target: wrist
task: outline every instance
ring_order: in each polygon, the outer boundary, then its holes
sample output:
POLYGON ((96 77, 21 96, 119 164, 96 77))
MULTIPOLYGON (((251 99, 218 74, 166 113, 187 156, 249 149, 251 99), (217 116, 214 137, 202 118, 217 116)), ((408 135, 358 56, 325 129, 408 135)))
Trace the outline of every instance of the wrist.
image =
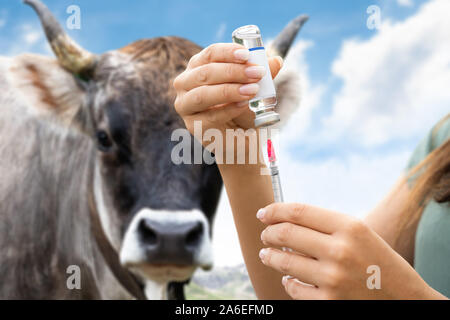
POLYGON ((417 274, 418 281, 411 281, 409 285, 405 289, 397 298, 407 300, 447 300, 448 298, 443 295, 430 286, 417 274))
POLYGON ((450 299, 448 298, 428 285, 429 284, 426 284, 426 288, 422 299, 427 300, 425 299, 432 300, 446 300, 450 299))
POLYGON ((257 162, 259 163, 253 164, 228 164, 224 163, 222 164, 218 164, 219 170, 221 172, 222 176, 230 174, 242 174, 255 176, 253 175, 261 175, 264 170, 268 168, 267 167, 264 163, 257 162))

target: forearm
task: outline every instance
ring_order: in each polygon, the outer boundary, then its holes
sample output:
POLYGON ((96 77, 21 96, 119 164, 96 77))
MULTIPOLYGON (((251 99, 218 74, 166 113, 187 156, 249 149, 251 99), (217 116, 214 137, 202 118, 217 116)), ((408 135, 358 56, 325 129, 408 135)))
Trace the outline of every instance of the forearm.
POLYGON ((415 236, 418 220, 413 223, 406 229, 402 228, 402 222, 409 218, 404 215, 408 213, 404 209, 408 199, 410 190, 404 177, 400 177, 392 189, 388 194, 364 219, 367 225, 386 241, 393 249, 412 265, 414 258, 414 246, 415 236))
POLYGON ((256 217, 257 210, 264 207, 273 202, 273 195, 271 184, 270 176, 266 175, 262 175, 260 169, 265 167, 262 163, 252 165, 219 165, 219 167, 225 186, 231 206, 236 227, 242 251, 249 275, 256 293, 259 299, 290 299, 281 284, 282 274, 267 267, 262 264, 258 254, 263 245, 260 239, 260 235, 265 226, 256 217))

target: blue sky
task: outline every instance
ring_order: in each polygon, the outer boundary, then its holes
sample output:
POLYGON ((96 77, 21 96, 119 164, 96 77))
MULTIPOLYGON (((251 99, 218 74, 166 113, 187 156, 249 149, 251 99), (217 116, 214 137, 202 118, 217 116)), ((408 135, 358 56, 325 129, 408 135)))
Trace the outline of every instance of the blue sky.
MULTIPOLYGON (((412 150, 436 121, 450 111, 450 37, 450 0, 357 0, 219 1, 78 0, 46 0, 45 2, 63 25, 68 16, 65 9, 74 3, 81 7, 81 29, 67 32, 86 49, 98 53, 118 48, 141 38, 174 35, 185 37, 203 46, 216 42, 229 42, 231 32, 237 27, 247 24, 258 24, 265 39, 273 39, 289 20, 300 14, 308 14, 310 18, 298 37, 283 69, 296 71, 302 80, 298 89, 302 94, 302 101, 281 135, 280 166, 285 195, 288 201, 302 201, 361 217, 380 200, 404 169, 412 150), (369 30, 366 25, 368 15, 365 10, 371 5, 378 5, 381 11, 381 26, 379 30, 369 30)), ((33 11, 19 0, 0 0, 0 55, 14 55, 24 52, 51 54, 46 44, 36 16, 33 11)), ((216 258, 220 264, 234 264, 242 261, 226 197, 220 203, 217 223, 227 228, 217 228, 215 240, 216 252, 225 252, 216 258)))
MULTIPOLYGON (((135 0, 131 1, 115 0, 109 1, 93 0, 46 0, 46 4, 63 23, 67 16, 66 9, 71 4, 80 5, 82 16, 82 29, 68 32, 83 45, 94 52, 98 53, 117 48, 141 38, 169 35, 176 35, 185 37, 203 46, 219 41, 229 41, 232 29, 245 24, 258 24, 265 38, 274 38, 287 22, 298 14, 305 13, 312 17, 302 32, 301 37, 315 40, 316 46, 309 52, 308 61, 312 67, 312 79, 320 81, 326 77, 330 62, 339 48, 342 39, 350 37, 366 38, 371 36, 373 32, 364 26, 368 15, 364 12, 369 5, 376 4, 382 8, 383 13, 395 18, 403 17, 417 10, 418 6, 408 7, 401 7, 387 1, 333 1, 301 1, 297 0, 279 1, 275 6, 273 1, 240 1, 236 0, 220 1, 161 1, 135 0), (216 36, 222 24, 223 35, 216 36)), ((30 22, 37 22, 34 12, 19 0, 3 0, 0 7, 7 11, 8 27, 1 30, 2 41, 0 49, 4 48, 9 38, 13 40, 18 27, 25 21, 30 22)))
MULTIPOLYGON (((314 81, 322 81, 327 78, 330 64, 344 38, 353 37, 365 38, 371 36, 373 32, 365 27, 367 16, 365 10, 370 4, 378 4, 389 17, 398 18, 406 16, 417 10, 418 6, 406 7, 395 5, 395 1, 360 0, 356 1, 315 0, 261 1, 241 1, 237 0, 217 1, 195 1, 191 0, 163 1, 135 0, 131 1, 115 0, 104 1, 98 0, 43 0, 62 23, 67 17, 66 9, 69 5, 76 4, 80 6, 82 17, 82 29, 68 32, 88 49, 97 53, 121 47, 137 39, 168 35, 178 35, 189 39, 203 46, 219 41, 229 41, 231 32, 237 27, 246 24, 259 24, 265 38, 273 38, 289 20, 301 13, 309 14, 311 18, 299 37, 315 40, 315 46, 308 52, 308 62, 311 66, 311 76, 314 81)), ((0 8, 7 11, 8 23, 7 28, 2 28, 0 35, 0 53, 6 47, 8 42, 15 38, 18 27, 25 22, 35 23, 37 19, 33 11, 18 0, 2 0, 0 8)))
MULTIPOLYGON (((45 0, 46 4, 63 24, 69 15, 65 12, 68 5, 77 4, 81 9, 81 30, 67 30, 81 45, 94 52, 99 53, 120 47, 141 38, 169 35, 176 35, 185 37, 203 46, 216 42, 229 42, 232 29, 245 24, 259 24, 266 39, 274 38, 287 22, 298 14, 307 14, 311 17, 298 38, 313 41, 314 45, 309 48, 305 54, 309 69, 308 77, 312 83, 327 83, 327 91, 322 98, 322 107, 316 113, 328 112, 333 98, 333 93, 340 88, 341 82, 330 74, 330 68, 344 40, 349 38, 364 39, 372 37, 375 31, 366 28, 366 8, 373 4, 380 6, 383 18, 402 19, 414 13, 423 1, 415 1, 413 6, 401 6, 396 1, 384 0, 333 1, 301 1, 297 0, 279 1, 239 1, 235 0, 221 1, 161 1, 135 0, 131 1, 115 0, 110 1, 70 0, 45 0)), ((2 0, 0 8, 0 19, 5 20, 4 25, 0 30, 0 53, 6 54, 26 24, 35 32, 39 31, 38 21, 34 12, 19 0, 2 0)), ((310 146, 300 156, 313 159, 329 152, 347 152, 341 148, 320 150, 310 146)), ((40 38, 38 43, 27 46, 28 51, 40 53, 45 51, 40 38)), ((13 53, 20 51, 20 45, 13 53)))

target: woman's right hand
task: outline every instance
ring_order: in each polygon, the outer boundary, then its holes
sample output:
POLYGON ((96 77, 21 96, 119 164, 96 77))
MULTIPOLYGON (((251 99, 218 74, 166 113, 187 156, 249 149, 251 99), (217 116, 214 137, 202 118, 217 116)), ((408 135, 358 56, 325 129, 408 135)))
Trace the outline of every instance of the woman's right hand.
MULTIPOLYGON (((253 127, 254 113, 248 109, 248 101, 255 96, 259 88, 257 83, 267 71, 261 66, 248 64, 249 52, 244 46, 231 43, 217 43, 206 48, 191 58, 185 71, 175 78, 174 85, 177 95, 175 102, 175 109, 183 119, 186 127, 193 135, 194 121, 201 121, 202 131, 212 128, 219 129, 224 135, 226 129, 247 129, 253 127)), ((274 78, 282 67, 282 57, 269 58, 270 72, 274 78)))

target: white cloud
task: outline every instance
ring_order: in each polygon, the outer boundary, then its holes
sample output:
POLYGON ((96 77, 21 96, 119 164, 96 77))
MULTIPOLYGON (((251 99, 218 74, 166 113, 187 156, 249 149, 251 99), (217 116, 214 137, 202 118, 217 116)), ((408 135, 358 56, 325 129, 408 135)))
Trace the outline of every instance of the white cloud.
POLYGON ((48 55, 51 54, 51 49, 47 42, 41 27, 37 21, 36 23, 25 23, 17 26, 15 29, 16 34, 13 42, 12 40, 7 48, 6 46, 5 54, 8 56, 13 56, 24 53, 29 52, 48 55))
POLYGON ((222 41, 224 38, 225 33, 227 29, 227 24, 223 22, 219 25, 219 26, 215 34, 215 36, 214 38, 216 42, 218 41, 222 41))
MULTIPOLYGON (((224 189, 220 200, 213 227, 213 244, 214 264, 221 266, 231 266, 238 265, 243 263, 243 258, 241 253, 240 246, 229 202, 225 189, 224 189)), ((256 217, 256 211, 255 213, 255 219, 256 217)))
POLYGON ((33 45, 38 41, 41 39, 42 33, 37 31, 27 31, 23 36, 24 41, 29 45, 33 45))
POLYGON ((315 44, 311 41, 303 40, 299 40, 294 44, 289 53, 284 64, 284 66, 278 77, 282 77, 284 72, 296 72, 299 76, 299 86, 297 89, 301 94, 301 98, 299 106, 296 107, 299 109, 290 116, 285 128, 283 128, 284 136, 283 142, 288 143, 294 139, 298 139, 299 135, 305 132, 311 122, 312 113, 314 109, 318 107, 326 86, 322 84, 315 85, 311 83, 309 73, 309 68, 306 62, 305 53, 315 44))
MULTIPOLYGON (((285 65, 298 71, 301 77, 302 100, 300 109, 291 116, 291 120, 281 134, 279 158, 282 183, 286 201, 303 202, 346 213, 361 218, 380 201, 401 174, 412 151, 410 144, 402 143, 402 139, 418 141, 440 117, 448 113, 450 102, 450 23, 446 16, 450 9, 450 1, 436 0, 425 5, 414 15, 404 21, 393 23, 385 20, 378 32, 368 40, 346 40, 332 66, 332 74, 342 81, 342 86, 336 93, 330 109, 323 102, 323 95, 332 89, 325 83, 317 85, 311 82, 304 54, 313 44, 307 41, 297 41, 285 65), (301 160, 294 156, 303 150, 292 150, 288 143, 301 141, 299 146, 315 144, 324 150, 333 145, 350 145, 355 150, 345 155, 331 153, 313 160, 301 160), (398 148, 387 148, 380 152, 380 146, 387 146, 396 141, 398 148)), ((229 204, 225 192, 219 206, 214 231, 214 247, 217 265, 235 265, 243 262, 229 204)))
POLYGON ((31 46, 38 42, 39 40, 43 38, 43 32, 36 24, 32 24, 24 23, 18 27, 19 33, 19 40, 23 41, 29 45, 31 46))
POLYGON ((344 157, 337 156, 319 160, 307 161, 299 161, 282 149, 279 159, 280 173, 286 202, 301 202, 341 212, 361 218, 379 202, 402 173, 407 164, 407 160, 410 155, 410 149, 406 149, 393 152, 375 155, 355 153, 349 154, 344 157))
POLYGON ((6 25, 7 21, 7 12, 4 8, 3 10, 0 10, 0 28, 4 27, 6 25))
POLYGON ((450 22, 447 15, 450 10, 450 0, 435 0, 426 4, 412 17, 397 23, 383 22, 380 31, 369 40, 362 41, 353 39, 345 41, 338 57, 333 64, 332 73, 343 81, 343 86, 334 98, 331 114, 324 121, 328 136, 341 140, 347 138, 353 143, 367 146, 382 144, 394 139, 402 139, 422 135, 431 125, 448 112, 450 104, 450 91, 448 85, 450 81, 450 22))
MULTIPOLYGON (((388 192, 398 178, 400 177, 410 155, 410 150, 406 149, 390 153, 373 155, 351 154, 344 158, 336 157, 314 161, 300 161, 286 151, 283 147, 278 156, 283 191, 286 202, 301 202, 344 213, 360 218, 364 217, 388 192)), ((241 264, 243 260, 231 210, 225 190, 223 192, 213 229, 213 248, 215 264, 222 266, 229 266, 241 264)))
POLYGON ((412 7, 414 4, 412 0, 397 0, 397 4, 400 6, 408 7, 412 7))

